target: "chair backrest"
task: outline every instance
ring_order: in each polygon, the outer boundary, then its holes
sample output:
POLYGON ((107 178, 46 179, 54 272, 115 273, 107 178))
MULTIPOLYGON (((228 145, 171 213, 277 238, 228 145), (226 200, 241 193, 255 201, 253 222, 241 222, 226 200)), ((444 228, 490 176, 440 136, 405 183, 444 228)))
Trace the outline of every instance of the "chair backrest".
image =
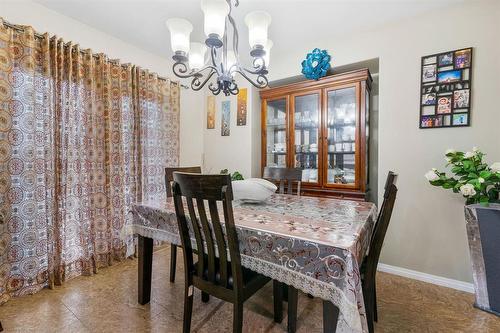
POLYGON ((298 181, 297 190, 297 195, 300 195, 300 191, 302 175, 302 168, 293 168, 271 167, 264 167, 263 178, 265 179, 269 179, 277 181, 280 183, 279 188, 279 193, 284 194, 285 190, 285 180, 288 184, 287 194, 292 194, 293 181, 298 181))
POLYGON ((227 251, 229 250, 230 262, 233 280, 233 290, 242 290, 243 285, 241 263, 238 241, 234 220, 232 205, 233 196, 230 175, 198 175, 190 173, 184 173, 174 172, 173 192, 175 207, 184 255, 186 272, 193 264, 193 253, 188 224, 192 227, 198 252, 198 261, 196 269, 198 277, 210 283, 227 288, 229 284, 228 263, 227 251), (227 242, 224 236, 223 227, 220 219, 217 205, 217 201, 222 201, 225 231, 227 242), (182 197, 185 199, 188 212, 188 216, 186 216, 182 197), (208 204, 210 222, 207 215, 205 200, 208 204), (217 272, 221 275, 216 277, 217 272), (218 258, 216 254, 217 247, 218 258))
POLYGON ((395 184, 397 180, 397 174, 392 171, 389 171, 387 176, 386 181, 384 188, 384 192, 387 192, 389 187, 391 184, 395 184))
POLYGON ((366 261, 366 270, 365 274, 370 278, 374 278, 385 236, 388 228, 392 213, 398 189, 394 183, 387 186, 387 188, 384 194, 384 200, 376 222, 371 240, 369 252, 366 261))
POLYGON ((196 173, 201 173, 201 167, 199 166, 194 166, 192 167, 166 167, 165 170, 165 178, 166 194, 167 198, 171 197, 173 196, 172 191, 173 173, 175 172, 196 173))

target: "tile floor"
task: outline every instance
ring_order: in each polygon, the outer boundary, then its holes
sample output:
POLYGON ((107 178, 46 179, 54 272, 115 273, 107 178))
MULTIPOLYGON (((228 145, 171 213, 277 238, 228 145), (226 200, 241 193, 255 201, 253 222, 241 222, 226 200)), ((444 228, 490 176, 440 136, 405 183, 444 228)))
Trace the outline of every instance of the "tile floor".
MULTIPOLYGON (((183 272, 180 264, 175 285, 168 282, 169 247, 154 252, 152 302, 144 307, 137 303, 137 260, 129 260, 100 271, 96 276, 76 278, 53 290, 44 290, 34 295, 13 299, 0 307, 0 319, 6 332, 176 332, 181 332, 183 304, 183 272)), ((380 272, 378 279, 379 321, 374 329, 378 332, 500 332, 500 318, 472 308, 473 295, 380 272)), ((244 332, 286 332, 286 314, 282 324, 273 323, 272 300, 272 283, 265 287, 245 304, 244 332)), ((208 304, 202 303, 198 292, 195 301, 192 328, 192 332, 232 332, 232 306, 212 297, 208 304)), ((301 295, 299 301, 298 332, 322 332, 322 308, 320 300, 301 295)), ((182 255, 179 251, 179 260, 182 264, 182 255)))

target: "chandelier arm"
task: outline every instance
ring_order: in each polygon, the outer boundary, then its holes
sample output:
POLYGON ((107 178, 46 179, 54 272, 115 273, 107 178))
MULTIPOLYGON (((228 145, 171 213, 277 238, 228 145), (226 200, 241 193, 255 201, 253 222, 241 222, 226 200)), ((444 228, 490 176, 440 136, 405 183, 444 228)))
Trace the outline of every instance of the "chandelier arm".
POLYGON ((267 78, 264 74, 260 74, 256 77, 255 81, 250 78, 245 72, 245 71, 240 70, 236 70, 235 72, 240 74, 254 86, 257 88, 263 88, 267 87, 268 83, 268 79, 267 78))
POLYGON ((216 72, 216 68, 211 65, 207 65, 204 67, 198 70, 188 73, 188 69, 185 63, 181 62, 175 62, 173 66, 173 71, 175 75, 181 78, 190 78, 194 76, 198 76, 208 69, 215 70, 216 72), (184 74, 187 73, 189 74, 184 74))
POLYGON ((217 82, 217 86, 214 86, 214 82, 211 82, 208 87, 211 92, 215 95, 218 95, 221 91, 221 87, 220 83, 217 82))
POLYGON ((239 93, 239 89, 235 82, 233 81, 229 86, 228 88, 229 92, 233 95, 237 95, 239 93))
POLYGON ((213 68, 211 71, 203 81, 200 80, 200 77, 194 77, 191 83, 191 87, 194 91, 198 91, 202 89, 205 85, 216 72, 213 68))
POLYGON ((231 15, 231 11, 228 15, 228 18, 231 25, 233 29, 233 50, 235 54, 236 61, 239 62, 239 55, 238 51, 239 41, 239 35, 234 18, 231 15))
POLYGON ((211 49, 211 57, 212 65, 215 67, 217 67, 216 61, 217 55, 216 48, 212 46, 211 49))
POLYGON ((265 66, 261 66, 254 70, 253 70, 245 68, 239 68, 246 72, 253 75, 263 75, 267 74, 267 70, 266 70, 265 66))

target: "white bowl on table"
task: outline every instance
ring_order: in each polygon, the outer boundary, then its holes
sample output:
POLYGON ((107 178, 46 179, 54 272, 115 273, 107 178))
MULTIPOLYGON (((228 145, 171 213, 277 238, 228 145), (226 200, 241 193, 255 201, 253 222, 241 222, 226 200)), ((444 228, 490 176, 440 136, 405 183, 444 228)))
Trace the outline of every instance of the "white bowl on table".
POLYGON ((232 181, 232 187, 234 200, 240 200, 244 202, 254 203, 258 203, 266 201, 271 195, 275 193, 277 189, 276 185, 264 179, 258 178, 248 178, 250 179, 232 181))

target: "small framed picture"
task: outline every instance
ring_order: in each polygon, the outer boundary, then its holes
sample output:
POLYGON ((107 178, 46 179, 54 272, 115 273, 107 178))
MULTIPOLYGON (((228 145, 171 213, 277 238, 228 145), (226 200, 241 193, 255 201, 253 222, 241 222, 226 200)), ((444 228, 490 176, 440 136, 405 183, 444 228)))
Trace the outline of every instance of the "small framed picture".
POLYGON ((450 83, 458 81, 462 80, 461 79, 461 71, 459 70, 454 70, 450 71, 438 72, 437 78, 439 83, 450 83))
POLYGON ((455 108, 465 108, 469 107, 469 102, 470 90, 468 89, 461 89, 463 90, 458 90, 454 91, 453 98, 454 109, 455 108))
POLYGON ((423 66, 422 77, 422 82, 429 82, 436 81, 436 66, 434 63, 433 65, 429 65, 423 66))
POLYGON ((437 60, 436 56, 432 56, 430 57, 424 58, 423 60, 423 64, 426 65, 431 64, 435 64, 436 62, 436 58, 437 60))
POLYGON ((449 66, 439 67, 438 71, 440 71, 438 72, 452 70, 455 68, 451 65, 449 66))
POLYGON ((453 63, 453 52, 449 52, 449 53, 442 54, 438 56, 438 65, 441 66, 452 65, 453 63))
POLYGON ((438 98, 437 111, 438 114, 446 114, 451 113, 451 96, 443 96, 438 98))
POLYGON ((443 126, 450 126, 451 124, 451 115, 447 115, 443 116, 443 126))
POLYGON ((431 105, 433 106, 423 106, 421 110, 421 115, 426 116, 431 115, 435 115, 435 105, 431 105))
POLYGON ((471 61, 471 49, 466 49, 462 50, 459 50, 455 52, 455 68, 466 68, 470 67, 471 61))
POLYGON ((460 125, 467 125, 468 123, 468 113, 464 113, 460 114, 454 114, 453 117, 453 123, 451 123, 455 126, 460 125))
POLYGON ((469 80, 469 69, 467 68, 468 69, 463 69, 462 72, 462 80, 469 80))
POLYGON ((432 105, 436 104, 436 94, 434 93, 429 93, 422 96, 422 105, 432 105))
POLYGON ((421 118, 421 126, 422 128, 426 128, 433 127, 433 119, 432 117, 424 116, 422 117, 421 118))
POLYGON ((442 127, 443 125, 443 120, 442 116, 436 116, 438 117, 434 117, 433 122, 433 127, 442 127))

